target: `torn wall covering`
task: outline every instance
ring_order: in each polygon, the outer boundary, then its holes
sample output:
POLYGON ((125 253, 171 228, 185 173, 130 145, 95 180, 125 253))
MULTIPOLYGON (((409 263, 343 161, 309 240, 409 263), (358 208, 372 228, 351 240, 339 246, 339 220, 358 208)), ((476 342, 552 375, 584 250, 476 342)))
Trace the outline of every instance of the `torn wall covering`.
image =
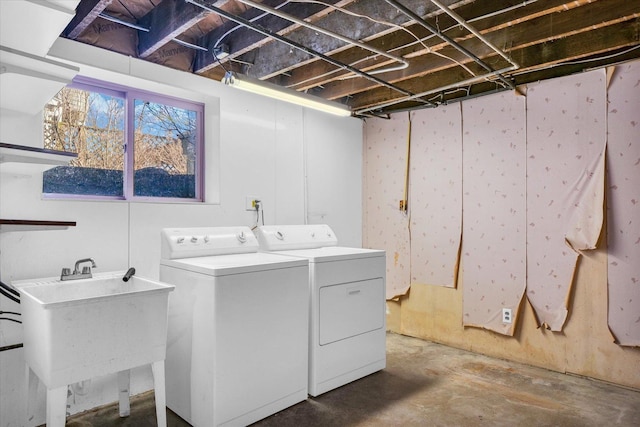
POLYGON ((564 79, 550 80, 530 85, 527 91, 527 257, 527 296, 534 310, 539 326, 545 326, 553 331, 561 331, 567 317, 570 291, 580 251, 595 248, 602 227, 604 194, 604 152, 606 140, 606 122, 605 71, 597 70, 572 77, 573 85, 567 86, 564 79))
POLYGON ((607 200, 608 210, 608 323, 617 343, 626 346, 640 346, 640 61, 616 67, 608 92, 608 186, 607 200))
POLYGON ((456 287, 462 227, 462 129, 461 103, 456 104, 412 112, 411 172, 410 177, 411 188, 409 205, 411 226, 411 282, 450 287, 456 287))
POLYGON ((514 334, 518 309, 526 288, 526 171, 525 98, 512 92, 488 96, 463 104, 463 238, 462 253, 463 301, 463 325, 487 329, 510 336, 514 334), (503 322, 502 308, 511 309, 511 322, 503 322))
POLYGON ((363 242, 366 247, 386 250, 387 273, 386 282, 386 299, 396 298, 407 293, 410 285, 410 269, 408 216, 399 209, 399 201, 403 199, 407 158, 408 115, 404 114, 397 114, 386 120, 375 119, 367 121, 364 127, 364 196, 363 242))

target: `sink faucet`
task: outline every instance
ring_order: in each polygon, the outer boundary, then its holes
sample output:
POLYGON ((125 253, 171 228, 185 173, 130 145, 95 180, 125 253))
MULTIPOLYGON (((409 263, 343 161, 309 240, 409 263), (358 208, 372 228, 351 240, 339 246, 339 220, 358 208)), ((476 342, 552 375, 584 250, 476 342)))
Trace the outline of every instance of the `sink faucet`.
POLYGON ((63 268, 60 279, 61 281, 70 280, 81 279, 92 278, 91 268, 97 268, 95 261, 91 258, 84 258, 76 261, 73 272, 71 272, 69 268, 63 268), (79 270, 80 264, 84 263, 87 262, 91 262, 91 267, 86 266, 82 268, 82 271, 79 270))

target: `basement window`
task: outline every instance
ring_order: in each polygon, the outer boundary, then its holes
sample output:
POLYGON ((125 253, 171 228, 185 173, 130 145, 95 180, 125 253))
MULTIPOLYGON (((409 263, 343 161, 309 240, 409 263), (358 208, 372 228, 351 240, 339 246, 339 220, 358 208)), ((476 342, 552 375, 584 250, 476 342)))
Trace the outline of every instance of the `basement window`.
POLYGON ((78 157, 67 166, 55 167, 43 173, 43 196, 50 198, 108 199, 182 201, 203 201, 203 120, 204 108, 202 104, 84 78, 76 78, 73 83, 64 88, 44 107, 44 148, 77 153, 78 157))

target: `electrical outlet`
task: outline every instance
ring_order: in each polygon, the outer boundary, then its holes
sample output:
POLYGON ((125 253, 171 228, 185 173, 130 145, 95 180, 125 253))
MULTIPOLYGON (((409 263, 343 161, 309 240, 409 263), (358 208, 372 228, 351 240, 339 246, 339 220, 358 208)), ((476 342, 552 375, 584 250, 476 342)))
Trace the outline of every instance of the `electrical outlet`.
POLYGON ((513 320, 512 317, 512 310, 509 308, 503 308, 502 311, 502 322, 507 324, 511 324, 513 320))
POLYGON ((255 211, 256 209, 256 203, 260 200, 258 197, 254 196, 246 196, 245 207, 246 211, 255 211))

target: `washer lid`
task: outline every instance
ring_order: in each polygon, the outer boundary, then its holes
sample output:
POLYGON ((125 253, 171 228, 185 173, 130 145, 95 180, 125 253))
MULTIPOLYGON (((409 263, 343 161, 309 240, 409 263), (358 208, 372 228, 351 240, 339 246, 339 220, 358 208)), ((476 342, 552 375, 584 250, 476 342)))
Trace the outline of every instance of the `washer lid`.
POLYGON ((337 237, 331 228, 325 224, 312 224, 308 225, 288 225, 262 226, 255 230, 261 250, 270 251, 278 251, 296 249, 304 249, 317 248, 337 245, 337 237))
POLYGON ((256 272, 299 267, 308 267, 308 260, 298 257, 290 257, 269 253, 258 252, 254 253, 217 255, 201 257, 176 259, 162 259, 160 263, 162 265, 213 276, 221 276, 256 272))
POLYGON ((377 257, 385 257, 387 253, 383 250, 345 247, 334 246, 336 247, 327 247, 308 249, 279 251, 275 253, 282 255, 305 258, 314 263, 338 261, 377 257))

